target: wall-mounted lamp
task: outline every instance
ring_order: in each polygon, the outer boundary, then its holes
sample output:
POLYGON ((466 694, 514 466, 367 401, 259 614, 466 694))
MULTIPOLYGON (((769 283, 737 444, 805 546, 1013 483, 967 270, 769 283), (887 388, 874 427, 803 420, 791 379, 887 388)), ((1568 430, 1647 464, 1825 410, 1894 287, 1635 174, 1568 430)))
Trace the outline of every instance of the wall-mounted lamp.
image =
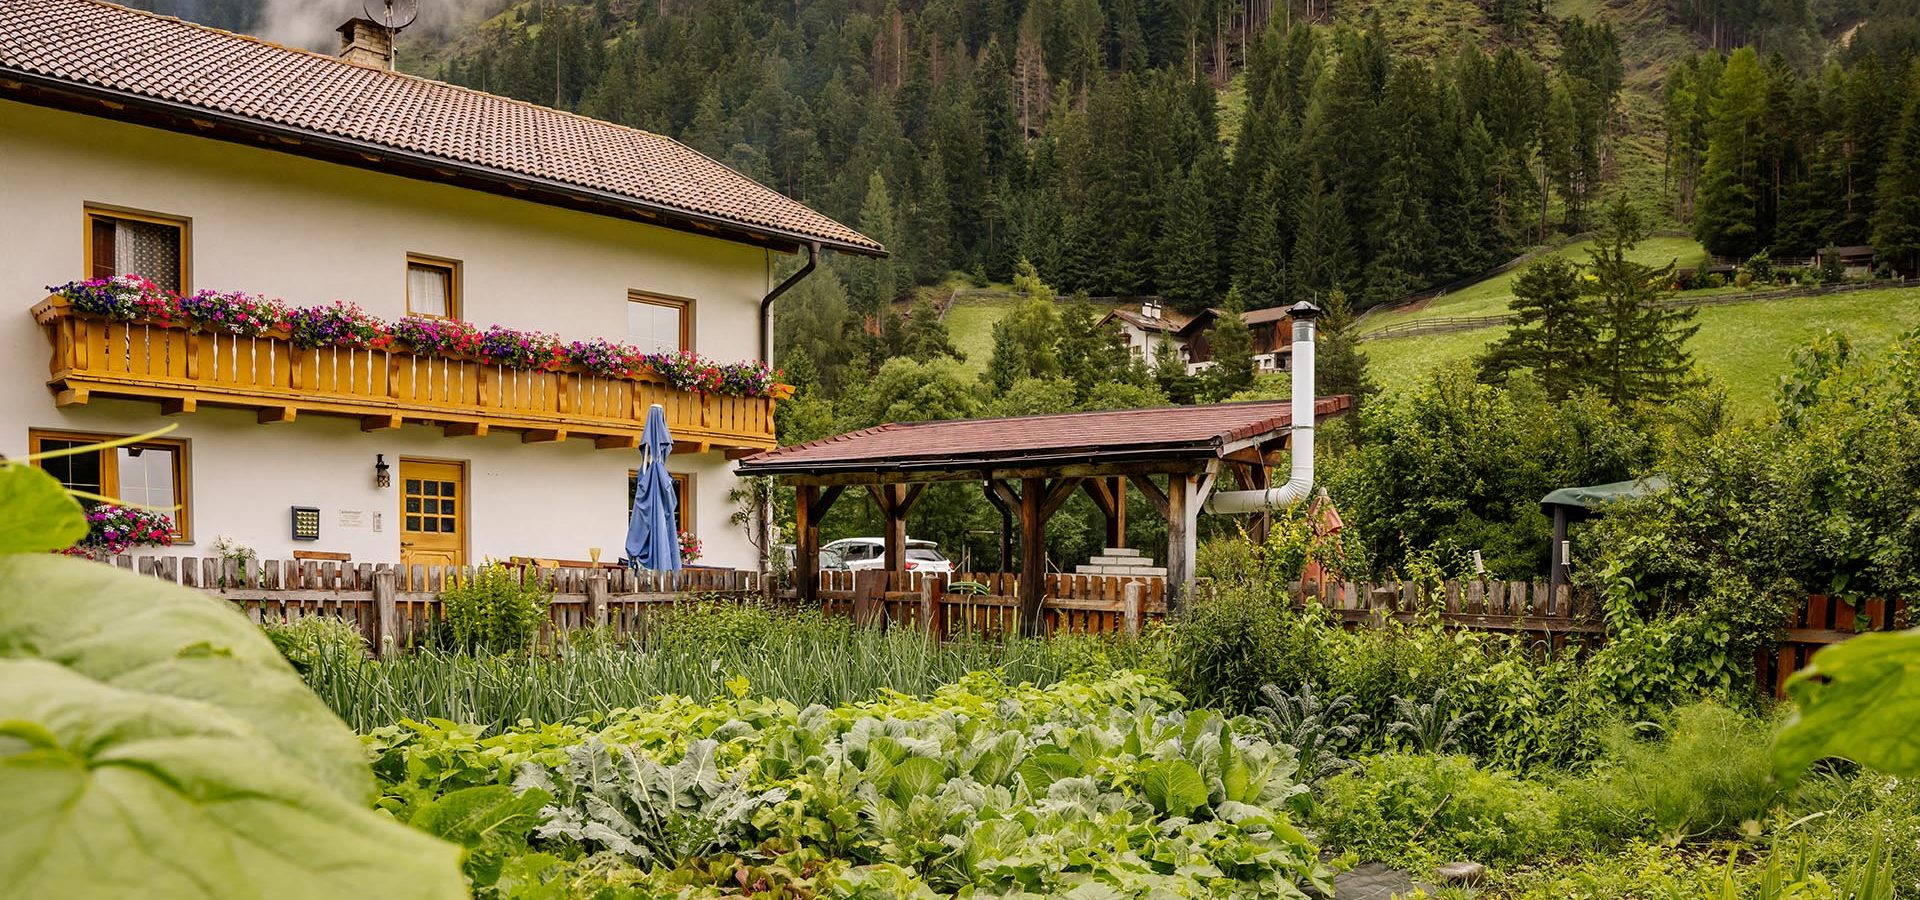
POLYGON ((387 488, 391 486, 390 466, 384 460, 384 454, 376 454, 375 479, 377 488, 387 488))

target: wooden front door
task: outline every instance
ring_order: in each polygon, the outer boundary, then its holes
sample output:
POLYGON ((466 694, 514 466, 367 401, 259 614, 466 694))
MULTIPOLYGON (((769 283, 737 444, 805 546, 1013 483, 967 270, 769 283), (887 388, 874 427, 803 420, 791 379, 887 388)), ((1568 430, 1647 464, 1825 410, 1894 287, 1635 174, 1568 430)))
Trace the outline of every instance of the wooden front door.
POLYGON ((401 563, 411 565, 464 565, 466 561, 467 506, 468 500, 464 463, 403 459, 400 464, 401 494, 401 563))

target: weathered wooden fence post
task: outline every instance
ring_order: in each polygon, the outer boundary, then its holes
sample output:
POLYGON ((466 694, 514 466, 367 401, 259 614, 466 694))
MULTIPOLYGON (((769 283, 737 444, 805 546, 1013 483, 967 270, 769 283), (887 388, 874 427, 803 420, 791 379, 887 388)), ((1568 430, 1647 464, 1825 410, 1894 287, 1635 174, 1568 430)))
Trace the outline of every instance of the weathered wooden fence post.
POLYGON ((938 641, 944 638, 943 582, 941 577, 931 575, 922 579, 921 586, 920 611, 921 625, 930 639, 938 641))
POLYGON ((603 570, 595 570, 589 576, 586 583, 586 595, 590 620, 596 628, 604 628, 609 624, 608 609, 609 589, 607 573, 603 570))
POLYGON ((1127 581, 1122 588, 1123 608, 1123 620, 1125 632, 1129 637, 1137 637, 1141 630, 1143 599, 1147 586, 1139 581, 1127 581))
POLYGON ((381 658, 391 658, 400 654, 396 589, 396 574, 390 569, 384 569, 373 574, 373 593, 376 606, 376 651, 381 658))

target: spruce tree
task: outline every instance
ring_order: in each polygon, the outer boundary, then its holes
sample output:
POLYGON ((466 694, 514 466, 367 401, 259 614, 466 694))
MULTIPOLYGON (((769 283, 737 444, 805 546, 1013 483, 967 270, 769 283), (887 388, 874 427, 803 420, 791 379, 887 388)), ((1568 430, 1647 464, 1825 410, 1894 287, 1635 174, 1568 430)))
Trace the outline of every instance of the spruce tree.
POLYGON ((940 154, 936 149, 924 154, 916 190, 916 201, 909 213, 907 230, 914 280, 928 284, 941 280, 951 268, 953 260, 949 229, 952 210, 948 201, 946 177, 940 154))
POLYGON ((1370 376, 1368 358, 1360 348, 1352 327, 1354 321, 1351 306, 1344 291, 1336 289, 1327 293, 1320 303, 1322 314, 1317 322, 1315 396, 1346 395, 1352 397, 1356 410, 1380 389, 1370 376))
POLYGON ((1700 328, 1693 322, 1697 309, 1664 307, 1657 302, 1672 283, 1673 263, 1654 268, 1629 259, 1630 252, 1646 232, 1636 209, 1624 196, 1617 196, 1605 213, 1605 232, 1597 247, 1589 251, 1589 292, 1596 300, 1596 334, 1591 366, 1600 394, 1617 406, 1669 401, 1695 382, 1693 359, 1685 344, 1700 328))
POLYGON ((1244 320, 1245 304, 1236 290, 1230 291, 1210 331, 1211 366, 1203 372, 1201 393, 1211 402, 1219 402, 1252 386, 1256 375, 1253 357, 1253 340, 1251 330, 1244 320))
MULTIPOLYGON (((897 279, 894 256, 879 259, 864 260, 856 264, 849 286, 850 299, 855 310, 863 315, 874 315, 894 300, 901 285, 897 279)), ((893 200, 881 172, 875 171, 870 176, 859 219, 862 232, 882 244, 893 248, 897 233, 893 200)))
POLYGON ((1154 381, 1162 392, 1172 403, 1186 405, 1194 403, 1198 386, 1196 378, 1190 373, 1173 340, 1163 340, 1156 343, 1151 373, 1154 381))
POLYGON ((914 302, 904 325, 903 348, 906 355, 918 361, 925 362, 943 356, 963 361, 965 355, 953 345, 948 328, 931 300, 923 297, 914 302))
POLYGON ((1712 120, 1708 128, 1709 144, 1699 194, 1695 234, 1712 254, 1745 258, 1764 246, 1766 237, 1758 228, 1761 129, 1766 86, 1757 58, 1752 48, 1740 48, 1730 58, 1718 82, 1718 92, 1712 104, 1712 120))
POLYGON ((1344 202, 1336 190, 1331 189, 1316 166, 1307 190, 1295 205, 1296 228, 1291 263, 1291 282, 1300 297, 1316 301, 1334 290, 1350 290, 1357 287, 1355 249, 1350 221, 1346 215, 1344 202))
POLYGON ((1580 268, 1563 257, 1550 255, 1528 265, 1513 281, 1513 324, 1507 335, 1489 347, 1478 363, 1482 380, 1499 382, 1518 369, 1534 372, 1549 395, 1558 401, 1574 393, 1590 379, 1597 335, 1597 303, 1582 293, 1580 268))
POLYGON ((1285 210, 1279 205, 1280 174, 1270 169, 1244 200, 1232 289, 1243 298, 1252 298, 1253 306, 1264 307, 1281 303, 1289 296, 1286 276, 1289 251, 1280 223, 1285 210))
POLYGON ((1899 274, 1911 277, 1920 273, 1920 64, 1914 64, 1908 83, 1913 86, 1895 134, 1890 142, 1889 153, 1880 170, 1873 224, 1872 241, 1878 255, 1899 274))
POLYGON ((1213 229, 1208 201, 1196 165, 1194 173, 1170 178, 1162 190, 1161 233, 1157 246, 1155 285, 1159 294, 1183 309, 1192 310, 1202 307, 1213 295, 1216 273, 1213 229))

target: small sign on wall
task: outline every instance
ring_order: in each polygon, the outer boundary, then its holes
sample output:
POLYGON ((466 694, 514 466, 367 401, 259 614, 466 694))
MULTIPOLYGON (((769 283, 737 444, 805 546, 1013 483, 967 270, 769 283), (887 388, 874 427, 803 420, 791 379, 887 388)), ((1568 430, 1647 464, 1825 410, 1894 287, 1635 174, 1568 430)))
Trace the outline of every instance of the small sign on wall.
POLYGON ((358 530, 365 527, 365 510, 339 510, 336 514, 336 527, 345 530, 358 530))
POLYGON ((293 506, 291 510, 291 536, 293 540, 308 541, 317 541, 320 536, 320 513, 317 507, 293 506))

